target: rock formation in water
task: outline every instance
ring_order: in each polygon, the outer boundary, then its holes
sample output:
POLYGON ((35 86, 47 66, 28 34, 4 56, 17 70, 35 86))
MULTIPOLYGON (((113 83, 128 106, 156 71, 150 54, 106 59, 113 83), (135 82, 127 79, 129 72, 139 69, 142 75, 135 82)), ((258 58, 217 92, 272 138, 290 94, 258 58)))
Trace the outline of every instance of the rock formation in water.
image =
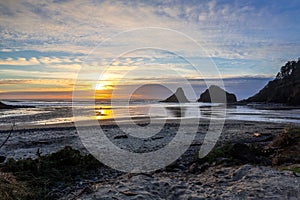
POLYGON ((186 97, 182 88, 180 86, 176 91, 176 92, 166 99, 160 102, 170 102, 185 103, 189 102, 189 101, 186 97))
POLYGON ((204 93, 201 94, 199 99, 196 101, 201 102, 207 102, 211 103, 212 101, 211 96, 213 96, 213 103, 236 103, 237 102, 237 98, 236 98, 235 94, 229 93, 224 90, 221 88, 215 85, 211 85, 208 89, 206 89, 204 93), (225 101, 226 98, 226 102, 225 101))
POLYGON ((300 59, 298 59, 298 62, 294 61, 289 61, 283 66, 282 66, 280 71, 277 75, 275 79, 271 81, 261 90, 253 96, 243 101, 244 102, 251 102, 274 103, 280 103, 292 105, 300 105, 300 59))

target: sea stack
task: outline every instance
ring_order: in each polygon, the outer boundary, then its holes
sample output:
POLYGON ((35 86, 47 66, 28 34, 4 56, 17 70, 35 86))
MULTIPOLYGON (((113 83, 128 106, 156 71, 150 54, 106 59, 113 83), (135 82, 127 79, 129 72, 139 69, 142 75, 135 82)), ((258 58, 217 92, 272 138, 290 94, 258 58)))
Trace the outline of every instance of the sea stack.
POLYGON ((271 103, 279 103, 291 105, 300 105, 300 58, 298 62, 294 61, 289 61, 283 66, 282 66, 280 71, 277 75, 275 79, 271 81, 261 90, 253 96, 241 102, 248 102, 271 103))
POLYGON ((236 98, 235 94, 229 93, 224 90, 221 88, 215 85, 211 85, 208 89, 206 89, 204 93, 201 94, 199 99, 196 101, 201 102, 206 102, 210 103, 212 102, 211 97, 212 94, 214 96, 213 101, 213 103, 236 103, 237 102, 237 98, 236 98), (225 101, 226 99, 226 102, 225 101))
POLYGON ((160 102, 172 102, 181 103, 185 103, 189 102, 184 93, 183 89, 180 86, 176 91, 176 92, 166 99, 160 102))

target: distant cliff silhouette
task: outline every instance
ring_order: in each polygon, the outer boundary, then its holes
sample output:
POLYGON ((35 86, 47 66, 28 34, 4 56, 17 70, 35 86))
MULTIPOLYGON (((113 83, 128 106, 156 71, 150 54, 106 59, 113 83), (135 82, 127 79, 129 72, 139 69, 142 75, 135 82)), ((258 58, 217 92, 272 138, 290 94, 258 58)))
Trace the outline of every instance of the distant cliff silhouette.
POLYGON ((214 100, 213 98, 213 103, 235 103, 237 102, 237 99, 235 95, 231 93, 226 92, 226 91, 219 87, 215 85, 212 85, 201 94, 199 99, 196 101, 201 102, 207 102, 211 103, 212 102, 211 97, 213 94, 214 100), (226 98, 226 102, 225 101, 226 98))
POLYGON ((189 101, 186 97, 182 88, 180 86, 176 91, 176 92, 166 99, 160 102, 170 102, 185 103, 189 102, 189 101))
POLYGON ((253 96, 241 102, 252 102, 275 103, 280 103, 292 105, 300 105, 300 59, 297 61, 289 61, 283 66, 282 66, 280 71, 277 75, 275 79, 271 81, 261 90, 253 96))

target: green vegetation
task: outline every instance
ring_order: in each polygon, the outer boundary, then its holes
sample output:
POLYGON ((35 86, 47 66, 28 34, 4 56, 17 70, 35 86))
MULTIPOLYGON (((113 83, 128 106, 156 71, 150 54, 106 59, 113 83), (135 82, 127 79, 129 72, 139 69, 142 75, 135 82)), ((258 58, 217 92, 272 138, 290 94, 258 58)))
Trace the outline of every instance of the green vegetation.
POLYGON ((271 143, 265 146, 261 146, 255 143, 250 144, 236 143, 228 143, 221 146, 217 146, 204 158, 200 160, 200 163, 206 162, 220 164, 225 162, 227 165, 243 164, 247 163, 265 165, 280 165, 300 163, 300 127, 291 127, 283 130, 280 134, 275 137, 271 143))
POLYGON ((224 162, 229 165, 243 164, 247 163, 258 164, 265 164, 261 158, 265 154, 263 150, 260 146, 252 144, 250 145, 245 144, 241 143, 228 143, 221 146, 217 147, 214 148, 205 158, 200 160, 201 163, 205 162, 212 163, 220 164, 224 162))
POLYGON ((216 162, 219 158, 228 158, 230 162, 234 162, 234 157, 233 159, 230 155, 231 150, 232 152, 233 145, 232 143, 228 143, 224 145, 219 147, 215 147, 208 155, 207 154, 206 161, 210 163, 216 162))
POLYGON ((94 178, 97 174, 97 169, 100 169, 103 165, 91 155, 83 155, 77 150, 75 150, 70 147, 65 147, 65 148, 55 153, 49 155, 43 156, 38 155, 38 159, 27 159, 16 161, 12 158, 6 163, 1 166, 1 171, 12 173, 15 178, 15 182, 8 182, 1 179, 1 192, 3 195, 0 196, 8 200, 12 198, 13 199, 55 199, 59 197, 64 189, 73 185, 82 180, 94 178), (17 193, 13 191, 18 191, 17 193))
POLYGON ((285 170, 292 171, 292 172, 300 174, 300 167, 296 166, 289 166, 291 167, 287 166, 289 167, 281 167, 278 169, 284 171, 285 170))
POLYGON ((29 196, 28 189, 25 185, 26 184, 17 181, 14 176, 10 173, 4 173, 0 172, 0 196, 2 200, 21 200, 25 197, 29 196))

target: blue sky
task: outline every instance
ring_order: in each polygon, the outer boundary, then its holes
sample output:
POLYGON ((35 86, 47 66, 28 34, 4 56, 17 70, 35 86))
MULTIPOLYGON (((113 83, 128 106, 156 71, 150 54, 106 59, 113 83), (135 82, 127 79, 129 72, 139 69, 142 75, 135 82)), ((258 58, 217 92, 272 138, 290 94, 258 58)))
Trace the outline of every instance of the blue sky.
MULTIPOLYGON (((51 93, 65 93, 65 97, 69 96, 82 63, 95 47, 106 39, 124 31, 149 27, 158 27, 170 29, 181 32, 196 41, 205 50, 205 55, 193 55, 194 49, 188 49, 188 58, 199 63, 206 59, 212 59, 216 65, 222 77, 227 78, 237 77, 252 78, 269 78, 274 76, 282 65, 288 60, 297 59, 300 55, 300 20, 298 16, 300 12, 300 1, 267 0, 245 1, 236 0, 212 1, 193 0, 189 1, 136 1, 103 1, 89 0, 85 1, 73 0, 51 0, 43 1, 33 0, 27 1, 9 0, 0 2, 0 13, 1 17, 0 26, 0 98, 11 98, 10 94, 41 91, 51 93)), ((118 65, 141 67, 151 60, 152 64, 148 68, 155 65, 162 69, 167 66, 172 66, 183 73, 187 74, 188 78, 198 78, 191 75, 186 64, 182 63, 178 57, 170 59, 163 54, 141 58, 140 54, 132 52, 123 56, 118 65)), ((112 51, 116 48, 134 47, 140 40, 134 37, 118 41, 118 43, 107 43, 101 50, 108 52, 112 51)), ((97 63, 98 68, 93 68, 91 73, 109 63, 113 56, 102 54, 97 63)), ((186 49, 186 45, 177 40, 179 48, 186 49)), ((140 77, 146 76, 148 72, 139 72, 140 77)), ((157 75, 166 75, 158 71, 157 75)), ((108 78, 114 78, 112 73, 108 78)), ((113 83, 106 82, 107 86, 113 83)))

